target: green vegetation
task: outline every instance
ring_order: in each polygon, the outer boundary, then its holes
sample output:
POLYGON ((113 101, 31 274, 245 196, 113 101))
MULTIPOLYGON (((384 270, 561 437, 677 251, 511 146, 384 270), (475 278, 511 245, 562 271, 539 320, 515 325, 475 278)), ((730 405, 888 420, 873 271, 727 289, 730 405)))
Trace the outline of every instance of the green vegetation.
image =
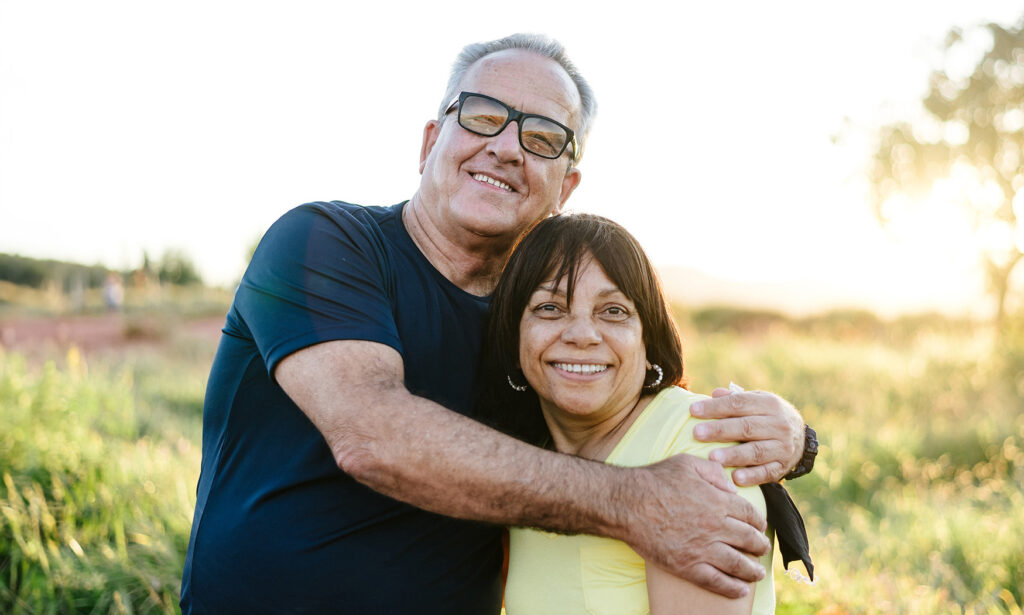
POLYGON ((705 391, 733 380, 747 388, 771 388, 794 402, 821 435, 821 449, 814 473, 787 485, 805 514, 818 580, 812 587, 780 575, 775 579, 780 613, 1019 613, 1024 601, 1024 408, 1019 392, 1024 384, 1019 355, 993 354, 985 331, 933 318, 903 320, 873 332, 870 327, 853 336, 837 319, 831 336, 821 326, 830 319, 814 319, 811 334, 790 327, 763 335, 741 337, 729 332, 690 332, 685 344, 691 387, 705 391))
POLYGON ((49 259, 35 259, 14 255, 0 254, 0 279, 17 285, 40 289, 48 282, 53 282, 65 290, 70 290, 72 282, 76 281, 86 288, 97 288, 101 287, 108 273, 108 269, 98 265, 89 266, 49 259))
POLYGON ((0 438, 0 613, 89 613, 176 612, 180 573, 190 525, 198 466, 202 394, 210 357, 209 349, 178 345, 170 358, 138 352, 132 361, 86 361, 74 347, 58 360, 31 367, 20 356, 0 353, 0 420, 4 425, 0 438))
MULTIPOLYGON (((116 272, 102 265, 87 265, 50 259, 39 259, 0 253, 0 282, 29 289, 50 289, 67 293, 78 293, 103 287, 111 278, 112 274, 119 284, 124 283, 130 286, 144 286, 156 283, 183 286, 202 285, 202 278, 190 257, 181 250, 168 249, 158 261, 153 261, 144 252, 141 266, 136 269, 116 272)), ((12 302, 0 294, 0 304, 12 302)))
MULTIPOLYGON (((862 314, 836 314, 798 321, 777 317, 761 328, 745 323, 742 312, 680 314, 692 389, 706 392, 731 380, 750 389, 769 387, 795 402, 821 436, 822 449, 814 473, 788 485, 805 514, 819 580, 811 587, 776 572, 780 614, 1019 613, 1024 602, 1024 511, 1024 334, 993 341, 986 328, 929 317, 886 323, 862 314)), ((192 513, 199 462, 201 404, 213 343, 192 341, 166 330, 161 347, 87 357, 72 349, 43 362, 0 352, 0 590, 0 613, 175 613, 179 580, 192 513)))

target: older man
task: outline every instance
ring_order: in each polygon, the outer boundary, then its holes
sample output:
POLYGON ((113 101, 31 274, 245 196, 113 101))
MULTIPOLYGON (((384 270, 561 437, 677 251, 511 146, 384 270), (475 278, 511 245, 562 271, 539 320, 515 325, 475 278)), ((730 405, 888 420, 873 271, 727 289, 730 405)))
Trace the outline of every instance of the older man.
MULTIPOLYGON (((210 377, 204 413, 202 473, 182 588, 184 613, 496 613, 500 606, 500 523, 617 537, 681 576, 726 595, 740 596, 764 571, 744 553, 765 553, 764 521, 736 494, 716 464, 683 455, 647 468, 617 468, 534 448, 472 421, 473 385, 487 298, 515 241, 538 220, 559 211, 581 180, 575 164, 594 108, 592 93, 556 42, 519 35, 465 49, 456 64, 439 117, 425 126, 420 162, 421 186, 408 202, 390 207, 364 208, 339 202, 310 204, 290 211, 267 231, 237 292, 210 377)), ((750 467, 745 483, 778 479, 799 460, 803 424, 795 410, 774 396, 749 394, 709 403, 707 410, 741 417, 718 422, 712 438, 757 440, 726 451, 726 463, 750 467)))

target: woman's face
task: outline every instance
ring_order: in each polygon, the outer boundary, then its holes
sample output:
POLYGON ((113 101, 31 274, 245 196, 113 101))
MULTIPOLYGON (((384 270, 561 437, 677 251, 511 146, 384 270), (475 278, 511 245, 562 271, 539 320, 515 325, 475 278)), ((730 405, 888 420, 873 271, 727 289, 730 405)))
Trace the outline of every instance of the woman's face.
POLYGON ((575 286, 571 306, 566 303, 566 278, 555 287, 553 280, 543 283, 530 297, 520 323, 519 359, 521 368, 530 386, 536 391, 545 412, 556 413, 564 418, 573 417, 596 423, 634 405, 641 393, 646 372, 646 351, 642 336, 642 325, 635 306, 608 277, 591 255, 582 261, 582 270, 575 286))

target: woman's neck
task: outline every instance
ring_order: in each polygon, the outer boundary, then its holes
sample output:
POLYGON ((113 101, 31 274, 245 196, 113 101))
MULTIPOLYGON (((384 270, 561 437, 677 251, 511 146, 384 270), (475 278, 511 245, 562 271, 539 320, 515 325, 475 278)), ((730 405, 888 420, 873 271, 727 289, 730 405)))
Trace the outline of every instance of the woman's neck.
POLYGON ((541 409, 552 436, 552 441, 558 451, 597 461, 604 461, 654 397, 653 393, 639 395, 615 413, 603 418, 574 415, 551 406, 541 399, 541 409))

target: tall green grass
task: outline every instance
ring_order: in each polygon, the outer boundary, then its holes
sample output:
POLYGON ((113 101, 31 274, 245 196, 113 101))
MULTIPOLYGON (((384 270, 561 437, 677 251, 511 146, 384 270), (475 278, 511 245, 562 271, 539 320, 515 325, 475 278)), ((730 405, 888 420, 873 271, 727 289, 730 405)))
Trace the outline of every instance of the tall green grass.
POLYGON ((137 362, 87 362, 73 347, 65 356, 38 366, 29 366, 19 356, 0 353, 0 477, 0 613, 176 613, 181 569, 191 520, 199 458, 198 449, 203 380, 187 362, 140 358, 137 362))
POLYGON ((898 336, 902 343, 891 343, 892 336, 836 339, 790 331, 744 338, 728 333, 696 334, 688 347, 687 366, 693 388, 706 391, 734 380, 747 388, 771 389, 794 402, 820 434, 821 448, 813 474, 787 484, 805 515, 818 579, 813 586, 799 584, 777 572, 778 612, 785 614, 838 613, 1021 613, 1024 596, 1024 407, 1016 390, 1017 376, 982 331, 898 336))
MULTIPOLYGON (((818 431, 822 446, 814 473, 788 484, 807 521, 818 581, 813 585, 798 583, 776 570, 780 614, 1020 614, 1024 599, 1024 411, 1024 343, 992 338, 982 327, 940 326, 934 321, 865 327, 833 326, 827 319, 804 323, 774 320, 766 326, 742 323, 742 314, 690 320, 683 314, 684 345, 691 389, 707 392, 732 380, 749 389, 771 389, 793 401, 818 431)), ((74 349, 43 364, 29 364, 17 354, 0 354, 0 613, 175 613, 198 472, 202 397, 213 344, 170 340, 161 352, 134 350, 131 355, 82 356, 74 349)))

